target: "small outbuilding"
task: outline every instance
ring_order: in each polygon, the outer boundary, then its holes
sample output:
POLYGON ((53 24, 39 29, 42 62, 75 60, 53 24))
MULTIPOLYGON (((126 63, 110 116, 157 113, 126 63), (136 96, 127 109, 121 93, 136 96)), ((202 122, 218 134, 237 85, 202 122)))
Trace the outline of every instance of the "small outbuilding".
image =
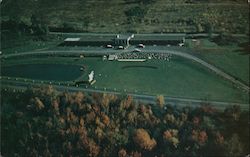
POLYGON ((109 55, 108 58, 109 61, 117 60, 118 59, 117 55, 109 55))

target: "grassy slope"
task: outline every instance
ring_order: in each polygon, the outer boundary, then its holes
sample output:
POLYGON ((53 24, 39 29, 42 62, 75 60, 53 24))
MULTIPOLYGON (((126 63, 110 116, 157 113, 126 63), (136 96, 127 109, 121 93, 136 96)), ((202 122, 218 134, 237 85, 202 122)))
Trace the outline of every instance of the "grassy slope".
POLYGON ((243 80, 244 82, 249 84, 249 55, 243 54, 240 50, 243 49, 236 45, 226 46, 221 46, 214 44, 216 43, 211 42, 206 39, 201 39, 200 45, 196 47, 193 47, 193 49, 199 57, 207 61, 208 62, 213 64, 222 69, 228 73, 243 80))

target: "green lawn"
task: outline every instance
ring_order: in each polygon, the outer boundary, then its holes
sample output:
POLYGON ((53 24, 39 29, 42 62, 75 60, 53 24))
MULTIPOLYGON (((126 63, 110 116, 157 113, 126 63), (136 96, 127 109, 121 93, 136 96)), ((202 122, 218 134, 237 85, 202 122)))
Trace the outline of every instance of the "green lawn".
POLYGON ((194 47, 192 48, 196 53, 199 57, 210 63, 211 63, 230 74, 238 78, 248 84, 249 84, 249 55, 244 54, 240 50, 243 49, 237 46, 238 45, 222 46, 216 45, 216 43, 211 42, 206 39, 202 39, 200 44, 198 47, 194 47))
POLYGON ((96 79, 97 81, 96 86, 111 88, 116 88, 121 90, 125 89, 132 92, 135 90, 145 93, 150 94, 162 94, 170 96, 183 97, 218 100, 227 101, 243 102, 247 102, 247 95, 245 95, 240 91, 233 89, 229 82, 223 80, 214 74, 207 71, 198 65, 185 60, 180 58, 176 58, 170 62, 157 61, 153 61, 142 63, 129 63, 109 62, 105 65, 101 60, 99 61, 89 62, 90 68, 96 71, 96 79), (136 68, 132 69, 122 69, 122 67, 127 65, 149 65, 156 66, 159 68, 157 69, 136 68), (98 76, 99 73, 102 76, 98 76))
MULTIPOLYGON (((64 57, 55 57, 31 58, 6 59, 1 61, 2 65, 31 64, 63 64, 86 65, 89 73, 91 70, 95 70, 96 88, 104 88, 121 91, 135 92, 149 94, 161 94, 176 97, 182 97, 202 99, 248 103, 248 95, 239 90, 234 88, 229 82, 224 80, 197 64, 182 58, 174 57, 170 62, 153 60, 139 63, 131 62, 102 61, 102 58, 84 58, 84 59, 64 57), (143 68, 144 65, 157 67, 156 69, 148 68, 143 68), (139 66, 141 67, 122 69, 126 66, 139 66)), ((201 39, 199 46, 190 45, 191 49, 193 50, 195 55, 220 68, 232 75, 238 77, 245 82, 249 82, 249 56, 240 54, 240 52, 234 52, 240 48, 234 45, 232 46, 219 46, 205 39, 201 39)), ((30 49, 29 45, 19 47, 22 49, 30 49)), ((83 77, 87 78, 86 73, 83 77)), ((54 47, 52 43, 50 47, 54 47)), ((38 47, 34 46, 34 50, 38 47)), ((193 52, 187 49, 191 53, 193 52)))
MULTIPOLYGON (((149 94, 161 94, 169 96, 180 97, 215 100, 222 101, 227 101, 243 103, 248 103, 248 95, 243 93, 241 90, 233 88, 231 84, 223 79, 208 71, 199 65, 190 61, 176 57, 169 62, 163 61, 150 61, 138 63, 109 61, 104 61, 100 58, 88 58, 77 60, 73 58, 55 58, 33 59, 23 59, 18 62, 21 63, 50 63, 54 63, 86 65, 89 73, 93 69, 95 72, 95 78, 97 82, 93 86, 103 89, 104 87, 113 90, 115 88, 119 91, 124 91, 125 88, 129 92, 133 92, 149 94), (139 67, 123 69, 123 66, 154 66, 158 68, 156 69, 139 67)), ((8 64, 14 64, 14 59, 8 61, 8 64)), ((4 64, 7 64, 6 60, 4 64)))

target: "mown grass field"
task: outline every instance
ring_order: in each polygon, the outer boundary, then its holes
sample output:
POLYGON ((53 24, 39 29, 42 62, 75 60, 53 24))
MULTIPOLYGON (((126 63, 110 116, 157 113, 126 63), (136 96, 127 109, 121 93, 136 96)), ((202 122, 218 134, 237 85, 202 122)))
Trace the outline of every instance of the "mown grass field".
MULTIPOLYGON (((181 58, 175 57, 169 62, 163 61, 150 61, 138 63, 109 61, 104 61, 100 58, 94 58, 89 58, 80 59, 70 58, 55 58, 33 59, 23 59, 19 60, 19 64, 32 63, 43 63, 50 64, 48 63, 87 65, 87 72, 94 70, 96 82, 93 86, 99 89, 115 90, 123 92, 128 92, 144 94, 155 94, 157 95, 162 94, 167 96, 191 98, 207 100, 226 101, 242 103, 248 103, 248 95, 244 93, 240 90, 235 88, 228 82, 208 71, 201 66, 181 58), (156 67, 156 69, 143 67, 141 66, 151 66, 156 67), (127 66, 139 66, 141 67, 127 68, 123 68, 127 66)), ((9 61, 3 64, 13 65, 18 63, 14 61, 9 61)), ((87 77, 85 74, 85 80, 87 77)))
POLYGON ((230 74, 242 80, 246 83, 249 84, 249 62, 249 55, 242 51, 242 47, 237 46, 239 45, 234 44, 226 46, 220 46, 215 43, 210 41, 207 39, 199 39, 200 43, 197 47, 195 44, 191 45, 191 49, 195 52, 194 54, 208 62, 215 65, 216 66, 230 74))
MULTIPOLYGON (((24 58, 2 60, 2 65, 38 64, 62 64, 85 65, 88 67, 87 73, 94 69, 97 82, 94 86, 101 89, 105 88, 113 90, 115 89, 124 92, 124 88, 128 92, 133 92, 151 94, 161 94, 176 97, 182 97, 202 99, 248 103, 248 95, 239 90, 234 88, 229 82, 224 80, 197 64, 181 58, 175 58, 169 62, 159 61, 149 61, 140 63, 116 62, 102 61, 102 58, 87 58, 81 59, 77 58, 59 57, 29 58, 24 57, 24 58), (131 68, 123 68, 127 66, 152 66, 157 69, 139 67, 131 68)), ((242 48, 236 45, 228 46, 220 46, 206 39, 199 39, 199 45, 192 44, 191 40, 188 41, 190 50, 185 48, 185 52, 188 51, 193 54, 222 69, 233 76, 237 77, 245 82, 249 82, 249 59, 248 55, 242 55, 242 52, 236 51, 242 48)), ((49 48, 57 49, 56 45, 50 44, 49 48)), ((26 49, 31 45, 26 45, 19 48, 26 49)), ((81 49, 80 47, 72 48, 65 47, 68 49, 81 49)), ((82 78, 87 79, 86 75, 82 78)), ((56 40, 52 42, 59 43, 56 40)))

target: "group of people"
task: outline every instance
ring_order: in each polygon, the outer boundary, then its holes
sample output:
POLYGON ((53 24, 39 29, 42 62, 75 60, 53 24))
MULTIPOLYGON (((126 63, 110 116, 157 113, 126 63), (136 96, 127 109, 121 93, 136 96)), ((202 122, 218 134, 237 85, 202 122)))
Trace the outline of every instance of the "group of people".
POLYGON ((125 52, 127 53, 122 53, 117 56, 119 60, 120 59, 152 59, 165 60, 169 61, 172 56, 171 54, 167 53, 156 53, 140 52, 125 52))

